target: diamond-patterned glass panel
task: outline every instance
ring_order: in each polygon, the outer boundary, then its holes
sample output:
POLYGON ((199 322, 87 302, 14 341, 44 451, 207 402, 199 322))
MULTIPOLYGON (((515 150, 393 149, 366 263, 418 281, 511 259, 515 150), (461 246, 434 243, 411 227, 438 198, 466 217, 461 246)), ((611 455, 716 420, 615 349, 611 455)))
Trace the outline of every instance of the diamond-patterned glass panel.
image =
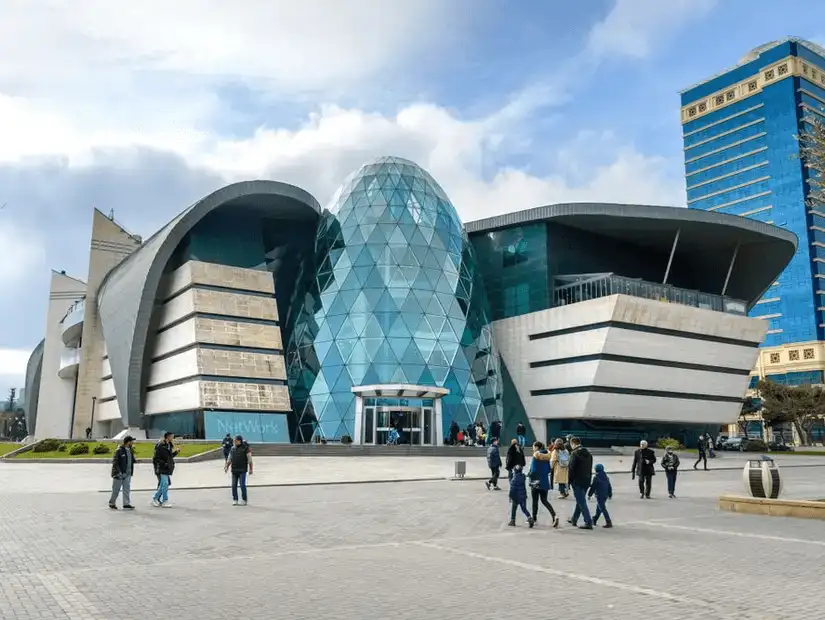
POLYGON ((454 420, 463 428, 477 419, 487 424, 501 417, 501 377, 490 324, 490 310, 471 246, 456 211, 443 190, 429 174, 411 161, 387 156, 362 167, 340 188, 331 211, 322 218, 316 241, 314 281, 308 281, 305 303, 294 332, 298 337, 311 338, 315 348, 288 346, 289 377, 297 419, 296 441, 308 441, 317 436, 337 440, 343 435, 354 437, 355 415, 354 386, 393 383, 445 387, 450 393, 442 399, 443 437, 454 420))

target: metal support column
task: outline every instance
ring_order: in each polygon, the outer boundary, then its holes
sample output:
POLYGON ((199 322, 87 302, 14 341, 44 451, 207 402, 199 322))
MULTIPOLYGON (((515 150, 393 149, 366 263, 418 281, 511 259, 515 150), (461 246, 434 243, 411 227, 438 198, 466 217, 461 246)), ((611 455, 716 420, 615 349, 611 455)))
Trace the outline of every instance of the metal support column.
POLYGON ((673 243, 667 265, 663 281, 663 284, 666 284, 668 278, 676 248, 680 237, 681 228, 677 230, 673 243))
POLYGON ((726 276, 722 290, 721 294, 723 297, 726 293, 727 288, 734 264, 738 254, 740 243, 738 242, 735 247, 729 267, 726 276))

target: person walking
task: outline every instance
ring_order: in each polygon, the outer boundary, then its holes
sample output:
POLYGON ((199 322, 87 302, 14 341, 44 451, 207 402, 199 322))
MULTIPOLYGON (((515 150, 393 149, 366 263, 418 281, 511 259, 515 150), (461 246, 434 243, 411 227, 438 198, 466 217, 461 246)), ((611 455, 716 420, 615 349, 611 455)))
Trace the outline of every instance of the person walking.
POLYGON ((520 447, 524 448, 526 444, 526 437, 525 439, 526 432, 526 428, 523 423, 519 422, 516 428, 517 440, 520 447))
POLYGON ((225 462, 228 458, 231 450, 234 444, 231 434, 227 433, 222 442, 223 457, 225 462))
POLYGON ((522 468, 526 466, 526 461, 524 452, 516 439, 512 439, 505 458, 505 468, 508 473, 508 480, 512 478, 512 473, 516 466, 521 466, 522 468))
POLYGON ((490 445, 487 450, 487 463, 491 473, 491 477, 486 483, 487 490, 501 490, 498 486, 498 480, 500 475, 500 471, 502 463, 500 455, 499 442, 498 438, 493 438, 490 445))
POLYGON ((661 461, 661 464, 665 471, 667 480, 668 497, 672 499, 676 497, 675 492, 676 481, 680 462, 678 455, 673 450, 672 446, 667 446, 665 453, 661 461))
POLYGON ((506 524, 512 527, 516 527, 516 510, 521 508, 521 512, 527 519, 527 524, 532 528, 535 522, 527 510, 527 481, 524 476, 524 468, 520 465, 516 465, 510 478, 510 521, 506 524))
POLYGON ((123 440, 121 445, 117 448, 113 456, 111 473, 112 481, 112 491, 109 502, 109 508, 113 510, 117 510, 117 500, 122 490, 123 500, 123 510, 134 510, 134 506, 131 505, 131 482, 134 471, 134 467, 136 460, 134 449, 134 437, 126 435, 123 440))
POLYGON ((576 502, 576 506, 569 523, 576 527, 579 516, 583 517, 584 524, 579 529, 593 530, 592 520, 587 501, 586 495, 590 486, 593 462, 593 458, 589 451, 581 445, 581 441, 576 437, 571 437, 570 444, 572 449, 568 468, 569 480, 576 502))
POLYGON ((569 495, 568 485, 569 479, 569 464, 570 454, 565 448, 564 443, 562 439, 557 439, 552 450, 550 462, 552 469, 552 479, 558 486, 559 494, 558 499, 566 499, 569 495))
POLYGON ((638 479, 640 494, 640 499, 650 499, 652 483, 652 477, 655 473, 656 456, 654 451, 648 447, 648 442, 643 439, 640 443, 640 448, 635 451, 632 469, 632 477, 638 479))
POLYGON ((157 490, 152 499, 152 505, 156 507, 168 507, 168 498, 169 480, 174 471, 175 465, 174 459, 177 452, 174 448, 173 442, 174 434, 167 432, 163 434, 163 439, 155 447, 153 459, 153 463, 155 471, 159 478, 159 485, 157 490))
POLYGON ((242 435, 237 435, 234 440, 234 444, 231 449, 225 464, 225 473, 231 469, 232 475, 232 488, 233 506, 239 505, 238 487, 240 484, 241 494, 241 505, 245 506, 248 504, 247 481, 247 472, 250 477, 253 473, 252 453, 249 444, 245 442, 242 435))
POLYGON ((533 445, 534 451, 529 473, 531 481, 532 507, 532 518, 535 523, 538 515, 539 500, 550 513, 554 529, 558 527, 559 521, 558 517, 552 505, 548 500, 548 494, 551 489, 550 474, 551 474, 550 455, 542 442, 536 441, 533 445))
POLYGON ((696 461, 693 466, 694 470, 698 470, 698 463, 703 462, 704 471, 708 471, 707 458, 707 443, 704 435, 700 435, 698 439, 698 445, 697 443, 698 453, 698 457, 696 461))
POLYGON ((449 430, 449 445, 455 446, 457 443, 459 431, 459 425, 454 419, 451 423, 449 430))
POLYGON ((588 498, 596 497, 597 507, 593 517, 593 525, 595 526, 602 515, 605 517, 605 523, 604 528, 613 528, 612 521, 606 507, 606 502, 612 498, 612 486, 602 464, 596 464, 595 471, 588 493, 588 498))

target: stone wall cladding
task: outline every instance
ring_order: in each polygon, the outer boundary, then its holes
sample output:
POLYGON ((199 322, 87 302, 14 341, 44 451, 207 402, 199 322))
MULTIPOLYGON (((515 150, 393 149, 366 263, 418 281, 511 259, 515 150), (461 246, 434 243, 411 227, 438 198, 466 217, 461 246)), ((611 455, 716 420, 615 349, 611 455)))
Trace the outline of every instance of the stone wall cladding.
POLYGON ((276 301, 274 297, 267 297, 202 289, 194 289, 194 306, 196 311, 200 312, 237 317, 250 318, 274 321, 278 320, 278 314, 276 301))
POLYGON ((193 284, 200 284, 267 293, 274 295, 274 281, 271 273, 267 271, 234 267, 212 263, 196 261, 190 261, 191 273, 191 280, 193 284))
POLYGON ((198 349, 198 364, 199 372, 205 375, 262 379, 271 379, 286 380, 285 366, 283 356, 278 354, 260 353, 241 351, 206 349, 198 349))
POLYGON ((289 394, 287 386, 237 382, 202 381, 200 387, 201 405, 207 409, 219 409, 262 411, 291 411, 289 394))
POLYGON ((230 346, 283 350, 280 328, 278 326, 234 321, 230 319, 224 320, 200 317, 195 318, 196 342, 230 346))

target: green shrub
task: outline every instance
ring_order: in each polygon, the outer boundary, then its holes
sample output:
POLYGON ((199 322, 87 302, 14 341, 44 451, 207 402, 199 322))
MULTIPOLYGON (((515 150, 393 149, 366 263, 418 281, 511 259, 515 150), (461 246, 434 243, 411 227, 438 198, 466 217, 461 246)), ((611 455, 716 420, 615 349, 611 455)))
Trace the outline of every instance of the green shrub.
POLYGON ((33 452, 38 453, 52 452, 58 450, 60 443, 57 439, 47 439, 40 442, 33 447, 33 452))
POLYGON ((743 449, 750 452, 767 452, 768 448, 767 444, 761 439, 749 439, 744 442, 743 449))
POLYGON ((656 445, 657 449, 666 449, 668 446, 675 450, 680 450, 685 448, 677 439, 675 439, 668 437, 662 437, 657 440, 656 445))
POLYGON ((109 446, 105 444, 99 444, 94 447, 93 452, 95 454, 99 454, 99 455, 111 453, 109 452, 111 451, 109 446))
POLYGON ((66 444, 64 443, 62 443, 58 446, 57 451, 60 452, 65 452, 67 448, 66 444))
POLYGON ((70 447, 69 452, 70 455, 75 455, 88 454, 90 450, 89 449, 89 445, 85 443, 75 443, 70 447))

